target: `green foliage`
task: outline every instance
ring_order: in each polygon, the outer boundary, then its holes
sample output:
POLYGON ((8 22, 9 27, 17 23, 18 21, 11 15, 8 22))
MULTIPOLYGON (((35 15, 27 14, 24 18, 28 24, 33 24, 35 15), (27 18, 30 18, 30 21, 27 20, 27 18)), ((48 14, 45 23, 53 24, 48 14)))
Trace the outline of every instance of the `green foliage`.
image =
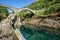
POLYGON ((17 16, 19 16, 22 20, 24 17, 24 15, 25 17, 27 13, 25 12, 27 11, 22 11, 18 13, 17 16))
POLYGON ((46 16, 44 15, 49 15, 53 12, 58 12, 56 13, 60 14, 60 0, 37 0, 37 1, 26 7, 33 9, 34 10, 47 9, 45 11, 43 10, 45 12, 41 12, 41 11, 36 13, 36 14, 40 14, 40 17, 42 15, 46 16))
POLYGON ((60 13, 60 3, 56 3, 58 4, 55 4, 51 6, 48 7, 45 12, 47 14, 52 14, 50 13, 55 12, 59 14, 60 14, 59 11, 60 13))
POLYGON ((52 5, 46 8, 45 7, 45 11, 44 8, 42 11, 42 9, 36 12, 35 14, 42 16, 47 16, 51 14, 52 12, 56 12, 56 13, 60 14, 60 3, 59 3, 52 5))
POLYGON ((7 8, 0 6, 0 22, 3 18, 4 19, 9 15, 8 12, 7 8))
POLYGON ((59 3, 60 3, 60 0, 39 0, 35 2, 28 6, 26 7, 37 10, 43 8, 48 7, 54 4, 59 3))
POLYGON ((20 12, 17 14, 18 18, 19 16, 21 20, 23 20, 30 17, 34 15, 33 13, 29 11, 24 10, 20 12))
POLYGON ((45 10, 38 10, 40 11, 36 11, 35 14, 41 16, 47 16, 47 14, 45 14, 45 10))

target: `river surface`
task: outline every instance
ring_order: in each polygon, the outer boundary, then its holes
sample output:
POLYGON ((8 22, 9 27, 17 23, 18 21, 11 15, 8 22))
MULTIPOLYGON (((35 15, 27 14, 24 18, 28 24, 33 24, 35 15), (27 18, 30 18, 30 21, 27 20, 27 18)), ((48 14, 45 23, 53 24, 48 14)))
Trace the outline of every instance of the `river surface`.
POLYGON ((26 39, 27 40, 60 40, 60 36, 59 38, 60 34, 59 36, 52 35, 50 34, 45 34, 45 33, 34 30, 34 31, 29 28, 22 27, 21 30, 20 30, 23 35, 26 39))

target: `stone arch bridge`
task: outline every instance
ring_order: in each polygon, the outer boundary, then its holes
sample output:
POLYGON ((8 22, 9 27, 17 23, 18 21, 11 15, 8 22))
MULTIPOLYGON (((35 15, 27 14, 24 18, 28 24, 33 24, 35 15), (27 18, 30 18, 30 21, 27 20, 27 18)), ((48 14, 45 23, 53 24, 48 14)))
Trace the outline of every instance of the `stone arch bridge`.
POLYGON ((35 13, 36 10, 34 10, 27 8, 20 8, 22 9, 18 8, 14 8, 14 7, 3 4, 0 4, 0 6, 6 7, 7 8, 11 10, 15 13, 17 13, 24 10, 31 11, 29 12, 35 13))
MULTIPOLYGON (((35 10, 32 10, 28 8, 22 8, 20 9, 9 6, 8 5, 0 4, 0 6, 6 7, 7 8, 13 11, 14 13, 14 15, 9 15, 4 21, 3 26, 6 26, 8 23, 8 27, 12 27, 12 25, 11 20, 12 22, 13 18, 14 20, 17 13, 22 11, 25 10, 29 11, 33 13, 35 13, 35 10)), ((19 40, 26 40, 22 35, 20 31, 20 39, 18 36, 19 40)), ((20 19, 19 20, 20 22, 20 19)))

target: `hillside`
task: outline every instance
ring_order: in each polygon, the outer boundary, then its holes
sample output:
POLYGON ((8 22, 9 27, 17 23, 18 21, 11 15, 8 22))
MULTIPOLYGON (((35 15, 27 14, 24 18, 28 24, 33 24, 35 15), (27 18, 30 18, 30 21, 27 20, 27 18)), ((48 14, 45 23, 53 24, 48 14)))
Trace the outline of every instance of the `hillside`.
MULTIPOLYGON (((44 13, 44 14, 48 14, 55 13, 60 14, 60 0, 37 0, 37 1, 28 6, 27 7, 33 10, 37 10, 46 9, 44 13)), ((39 14, 39 13, 38 12, 38 14, 39 14)))
POLYGON ((60 1, 58 0, 40 0, 36 1, 28 6, 27 7, 32 9, 37 10, 48 7, 54 5, 58 3, 60 3, 60 1))

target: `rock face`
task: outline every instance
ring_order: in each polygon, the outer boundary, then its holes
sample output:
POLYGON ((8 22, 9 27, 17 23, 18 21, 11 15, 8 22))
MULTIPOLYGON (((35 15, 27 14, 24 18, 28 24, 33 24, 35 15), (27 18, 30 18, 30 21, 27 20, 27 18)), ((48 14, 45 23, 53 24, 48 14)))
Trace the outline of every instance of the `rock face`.
MULTIPOLYGON (((52 17, 53 16, 47 17, 40 17, 36 16, 38 17, 34 16, 36 17, 33 16, 30 20, 27 20, 27 19, 22 22, 24 25, 29 25, 30 26, 26 28, 30 28, 29 27, 35 30, 41 31, 48 34, 56 35, 60 35, 60 31, 59 33, 60 29, 60 17, 56 16, 52 17)), ((26 27, 27 26, 25 26, 25 27, 26 27)))
POLYGON ((11 15, 13 14, 9 15, 9 17, 0 23, 0 40, 18 40, 16 36, 13 35, 13 31, 11 27, 11 23, 10 25, 12 18, 10 17, 14 17, 11 15))
POLYGON ((12 31, 5 26, 2 25, 4 24, 0 24, 0 40, 12 40, 13 38, 11 31, 12 33, 12 31))
MULTIPOLYGON (((20 21, 18 17, 17 20, 15 23, 15 27, 18 28, 18 30, 21 26, 22 25, 23 25, 27 28, 33 28, 31 29, 41 31, 48 34, 56 35, 60 35, 60 17, 58 16, 51 17, 53 16, 47 17, 42 17, 35 15, 36 16, 32 16, 32 18, 30 18, 26 19, 21 22, 20 21), (17 27, 17 26, 18 26, 19 27, 17 27), (28 26, 30 27, 27 27, 28 26)), ((13 33, 11 29, 11 26, 10 21, 12 20, 13 16, 9 15, 11 16, 8 16, 8 17, 4 22, 0 23, 0 40, 19 40, 15 37, 17 36, 13 36, 12 32, 13 33)), ((13 15, 13 14, 12 13, 12 15, 13 15)))
POLYGON ((53 28, 58 29, 60 28, 60 23, 59 19, 60 21, 60 17, 49 17, 43 18, 39 17, 41 18, 35 19, 37 18, 29 20, 27 23, 32 25, 39 26, 45 26, 49 28, 53 28))

